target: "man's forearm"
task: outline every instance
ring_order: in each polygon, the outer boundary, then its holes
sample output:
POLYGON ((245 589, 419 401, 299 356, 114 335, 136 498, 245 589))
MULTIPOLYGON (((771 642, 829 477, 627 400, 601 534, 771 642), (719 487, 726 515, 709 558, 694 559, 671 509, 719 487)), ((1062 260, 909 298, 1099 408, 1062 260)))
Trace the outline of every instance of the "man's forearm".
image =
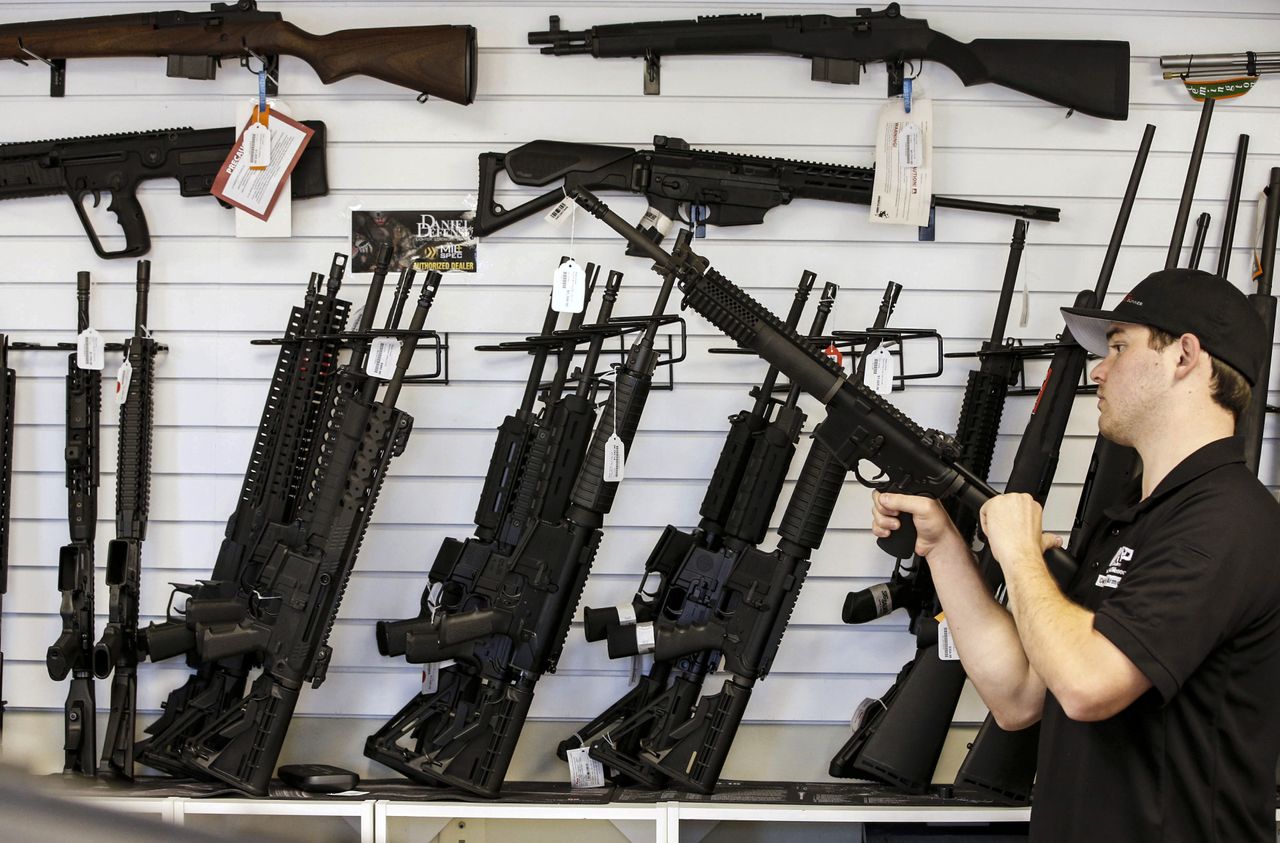
POLYGON ((997 602, 979 572, 972 554, 957 537, 957 542, 936 549, 929 557, 934 583, 965 670, 984 701, 1000 719, 1026 721, 1038 713, 1043 703, 1044 686, 1032 669, 1019 637, 1018 630, 1010 613, 997 602))

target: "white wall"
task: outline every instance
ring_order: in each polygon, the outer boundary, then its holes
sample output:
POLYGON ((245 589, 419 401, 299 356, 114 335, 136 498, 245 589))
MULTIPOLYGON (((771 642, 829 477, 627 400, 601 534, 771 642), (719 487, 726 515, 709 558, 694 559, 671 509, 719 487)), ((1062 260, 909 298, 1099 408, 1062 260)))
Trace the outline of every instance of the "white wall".
MULTIPOLYGON (((173 348, 159 370, 152 520, 144 555, 143 622, 163 615, 169 583, 206 575, 240 482, 274 355, 247 340, 276 333, 309 277, 347 246, 347 207, 458 208, 476 193, 476 155, 543 138, 639 146, 664 133, 712 148, 852 164, 871 163, 874 120, 886 89, 882 66, 869 69, 860 88, 811 83, 805 61, 781 57, 665 58, 662 97, 642 97, 640 61, 541 57, 524 37, 559 12, 566 27, 748 10, 735 3, 392 3, 277 0, 269 5, 306 30, 453 22, 479 27, 479 92, 474 106, 415 102, 409 92, 363 78, 324 87, 299 60, 283 60, 282 93, 297 117, 328 122, 331 195, 294 204, 294 238, 276 241, 234 240, 232 216, 210 199, 182 199, 173 184, 153 183, 140 193, 153 234, 151 328, 173 348)), ((993 85, 965 89, 943 66, 928 65, 919 86, 936 101, 936 193, 1062 207, 1062 223, 1031 225, 1024 262, 1029 320, 1009 333, 1036 342, 1061 330, 1057 308, 1094 282, 1144 123, 1159 129, 1112 289, 1118 295, 1163 261, 1199 112, 1177 83, 1160 80, 1157 55, 1263 49, 1280 39, 1280 15, 1267 0, 1224 0, 1212 14, 1191 0, 1122 0, 1120 11, 1074 10, 1048 2, 992 0, 980 6, 942 0, 905 10, 954 37, 1119 38, 1132 42, 1130 119, 1122 124, 1076 115, 993 85)), ((335 663, 323 688, 305 692, 286 757, 320 759, 367 770, 358 746, 416 690, 419 669, 376 655, 373 622, 414 615, 425 572, 442 537, 468 535, 495 427, 518 400, 526 362, 473 352, 474 346, 536 331, 550 273, 569 233, 534 218, 481 243, 479 274, 447 278, 429 325, 453 337, 452 385, 408 390, 402 403, 417 419, 411 445, 394 466, 333 635, 335 663)), ((1005 217, 939 211, 937 243, 916 243, 914 230, 869 225, 865 209, 798 200, 757 227, 711 230, 699 247, 725 274, 780 311, 803 267, 843 287, 830 327, 864 328, 888 279, 906 285, 894 324, 939 327, 951 350, 973 350, 989 328, 1012 223, 1005 217)), ((838 622, 844 593, 884 578, 892 566, 867 533, 867 494, 850 480, 771 675, 758 688, 726 776, 821 779, 859 700, 883 692, 914 647, 901 614, 858 629, 838 622)), ((63 417, 60 355, 12 354, 19 375, 10 584, 4 612, 5 687, 11 718, 6 755, 47 771, 60 767, 62 685, 48 680, 42 657, 59 630, 56 555, 66 535, 61 450, 63 417)), ((652 398, 587 591, 588 606, 627 600, 648 550, 664 523, 691 526, 725 426, 763 367, 753 359, 705 354, 726 341, 689 311, 690 357, 677 371, 677 390, 652 398)), ((0 137, 28 140, 184 125, 223 126, 256 83, 230 62, 214 83, 166 79, 161 59, 71 61, 65 99, 49 99, 43 67, 0 66, 0 137)), ((76 270, 93 272, 95 324, 112 339, 132 328, 134 264, 96 259, 64 197, 0 203, 0 332, 49 343, 72 336, 76 270)), ((1231 279, 1244 289, 1260 188, 1280 157, 1278 84, 1266 78, 1252 94, 1217 107, 1194 210, 1214 214, 1210 243, 1218 239, 1237 134, 1253 135, 1231 279)), ((613 662, 573 631, 558 673, 542 680, 513 777, 559 776, 549 747, 626 690, 631 664, 613 662)), ((575 255, 627 272, 619 313, 647 310, 658 280, 605 227, 581 216, 575 255)), ((1051 528, 1067 530, 1094 435, 1092 401, 1081 400, 1071 424, 1048 517, 1051 528)), ((940 380, 916 384, 893 400, 917 421, 949 430, 954 424, 969 363, 953 360, 940 380)), ((123 13, 173 4, 110 1, 0 5, 0 22, 123 13)), ((105 401, 100 550, 112 533, 116 411, 105 401)), ((140 703, 147 723, 184 671, 169 664, 140 669, 140 703)), ((992 480, 1001 485, 1029 408, 1027 398, 1008 405, 992 480)), ((847 13, 852 7, 779 1, 750 10, 847 13)), ((956 722, 972 725, 984 716, 976 697, 965 697, 956 722)), ((610 197, 622 215, 639 219, 641 199, 610 197)), ((1262 472, 1274 483, 1275 465, 1268 446, 1262 472)), ((99 621, 105 620, 106 588, 99 583, 99 621)))

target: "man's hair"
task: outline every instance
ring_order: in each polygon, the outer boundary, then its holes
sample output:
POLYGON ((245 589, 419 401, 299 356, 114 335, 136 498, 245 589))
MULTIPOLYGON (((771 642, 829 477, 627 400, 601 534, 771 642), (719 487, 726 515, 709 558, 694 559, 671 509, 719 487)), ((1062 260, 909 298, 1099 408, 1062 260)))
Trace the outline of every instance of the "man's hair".
MULTIPOLYGON (((1211 397, 1215 403, 1232 413, 1233 417, 1238 420, 1241 414, 1248 408, 1252 395, 1252 389, 1243 375, 1236 369, 1210 354, 1211 366, 1211 378, 1210 383, 1211 397)), ((1149 333, 1149 347, 1157 351, 1161 351, 1179 340, 1179 336, 1148 325, 1149 333)))

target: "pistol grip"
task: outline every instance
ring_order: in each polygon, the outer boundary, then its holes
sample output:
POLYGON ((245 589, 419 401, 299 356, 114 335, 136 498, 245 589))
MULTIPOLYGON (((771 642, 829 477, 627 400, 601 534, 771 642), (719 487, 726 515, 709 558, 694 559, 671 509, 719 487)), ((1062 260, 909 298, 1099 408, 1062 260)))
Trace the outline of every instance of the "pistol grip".
POLYGON ((124 185, 117 189, 110 189, 111 200, 106 209, 115 214, 126 241, 125 248, 109 252, 104 248, 84 206, 85 199, 93 195, 95 207, 100 199, 101 190, 81 189, 72 196, 73 205, 96 254, 105 259, 140 256, 148 252, 150 247, 149 231, 143 210, 134 193, 135 185, 124 185))
POLYGON ((900 527, 891 533, 888 537, 877 539, 877 546, 896 559, 906 559, 913 555, 917 536, 912 517, 909 513, 899 513, 897 517, 900 522, 900 527))

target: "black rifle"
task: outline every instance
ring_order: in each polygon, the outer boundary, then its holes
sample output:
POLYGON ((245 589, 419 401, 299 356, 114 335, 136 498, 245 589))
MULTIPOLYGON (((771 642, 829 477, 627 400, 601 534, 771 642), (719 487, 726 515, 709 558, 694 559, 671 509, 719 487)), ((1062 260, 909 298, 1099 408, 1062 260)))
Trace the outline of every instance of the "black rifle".
MULTIPOLYGON (((917 638, 917 652, 876 706, 871 707, 851 737, 831 761, 830 772, 833 776, 868 778, 884 781, 909 792, 922 793, 929 786, 950 725, 951 715, 965 676, 956 663, 943 662, 938 656, 938 616, 940 608, 926 559, 915 556, 898 560, 890 581, 847 595, 842 618, 847 623, 865 623, 902 607, 910 614, 910 630, 917 638)), ((991 334, 980 350, 981 366, 969 373, 955 436, 961 459, 978 477, 988 477, 1008 388, 1018 377, 1023 348, 1005 342, 1005 331, 1025 241, 1025 222, 1016 221, 991 334)), ((977 531, 977 515, 949 501, 944 506, 966 540, 971 543, 977 531)))
MULTIPOLYGON (((661 616, 672 620, 718 597, 738 549, 762 539, 783 484, 805 416, 796 405, 799 391, 793 388, 783 402, 773 396, 778 371, 770 366, 761 384, 753 388, 754 405, 730 417, 729 430, 700 508, 699 527, 690 534, 668 524, 645 564, 641 585, 628 606, 584 610, 586 640, 608 640, 610 658, 641 652, 635 639, 638 624, 650 631, 661 616)), ((667 725, 684 722, 696 701, 703 679, 719 655, 709 652, 656 662, 635 687, 558 747, 561 757, 582 746, 592 747, 592 756, 603 763, 615 781, 639 781, 656 788, 666 778, 635 760, 642 747, 665 733, 667 725)), ((785 324, 795 328, 817 276, 807 270, 802 275, 785 324)), ((810 334, 821 334, 838 290, 835 284, 826 284, 810 334)))
MULTIPOLYGON (((235 619, 239 607, 233 602, 241 582, 251 582, 263 561, 260 553, 262 533, 269 524, 286 523, 296 518, 306 492, 304 473, 312 442, 321 423, 322 402, 334 374, 341 345, 338 336, 345 328, 351 304, 337 297, 347 263, 347 256, 336 253, 327 278, 313 273, 302 305, 291 310, 236 508, 230 518, 210 579, 202 584, 176 587, 204 606, 204 622, 211 622, 215 615, 209 608, 222 600, 225 619, 235 619)), ((194 632, 171 601, 168 621, 149 624, 140 642, 151 660, 158 662, 183 654, 194 671, 183 686, 169 693, 162 716, 144 730, 151 736, 136 747, 140 763, 180 776, 191 775, 181 756, 182 740, 200 729, 215 714, 242 697, 250 660, 241 655, 207 663, 198 657, 194 632)))
POLYGON ((344 30, 324 35, 313 35, 284 20, 281 13, 258 11, 256 0, 239 0, 233 3, 213 3, 209 12, 165 11, 0 25, 0 58, 25 64, 33 58, 52 67, 52 96, 63 96, 66 59, 138 56, 168 56, 167 76, 194 79, 213 79, 223 58, 236 58, 247 68, 251 59, 258 59, 269 78, 268 93, 275 94, 279 55, 296 56, 311 66, 324 84, 361 74, 420 92, 420 102, 430 94, 465 105, 474 99, 476 42, 474 27, 445 25, 344 30))
POLYGON ((157 344, 146 327, 151 262, 142 259, 137 265, 135 326, 133 335, 126 343, 125 360, 129 375, 119 396, 121 400, 116 495, 116 537, 108 545, 106 584, 110 587, 109 620, 93 653, 93 672, 98 679, 112 676, 110 711, 99 772, 132 780, 137 708, 138 620, 141 577, 141 551, 146 532, 150 491, 153 419, 154 361, 157 344))
POLYGON ((611 509, 619 483, 607 479, 608 441, 615 436, 629 448, 645 408, 658 358, 654 343, 660 327, 675 319, 664 315, 675 278, 666 276, 650 316, 627 322, 644 329, 615 373, 613 387, 597 422, 592 395, 593 373, 608 327, 612 303, 606 299, 598 331, 591 338, 576 392, 557 402, 525 459, 516 491, 516 515, 531 513, 515 545, 481 539, 446 540, 431 568, 430 583, 439 584, 439 601, 430 617, 379 624, 378 641, 383 654, 403 653, 411 664, 455 660, 439 670, 437 690, 418 694, 366 742, 365 754, 415 780, 450 785, 484 796, 498 795, 540 677, 556 668, 601 536, 604 518, 611 509))
MULTIPOLYGON (((1249 296, 1267 328, 1266 336, 1274 338, 1276 317, 1276 298, 1271 294, 1277 244, 1277 228, 1280 223, 1280 168, 1271 168, 1269 175, 1261 252, 1256 275, 1257 291, 1249 296)), ((1246 446, 1245 457, 1247 462, 1256 473, 1260 465, 1264 422, 1267 407, 1268 387, 1270 376, 1270 354, 1264 357, 1263 370, 1259 373, 1249 405, 1237 424, 1237 433, 1244 438, 1246 446)), ((1225 276, 1225 272, 1220 269, 1219 274, 1225 276)))
POLYGON ((891 83, 902 83, 904 63, 931 58, 952 70, 966 86, 990 82, 1096 117, 1125 120, 1128 112, 1129 42, 1031 39, 977 39, 966 44, 930 29, 926 20, 902 17, 898 3, 891 3, 883 10, 858 9, 855 16, 805 15, 769 16, 746 14, 705 16, 692 20, 607 25, 574 32, 561 30, 558 16, 551 16, 549 31, 529 32, 529 44, 546 45, 541 52, 554 55, 587 54, 597 57, 645 57, 645 93, 659 93, 659 62, 661 55, 795 54, 812 60, 812 80, 857 85, 862 65, 880 60, 890 64, 891 83))
MULTIPOLYGON (((96 369, 81 369, 75 352, 69 356, 66 383, 66 438, 65 461, 71 543, 62 546, 59 557, 58 586, 61 593, 62 634, 47 651, 46 664, 50 677, 56 681, 72 676, 64 711, 65 739, 64 772, 92 776, 96 774, 95 695, 92 668, 94 637, 94 540, 97 522, 97 491, 99 483, 99 423, 101 399, 101 372, 96 369)), ((90 328, 90 274, 82 271, 77 274, 78 334, 90 328)))
MULTIPOLYGON (((207 196, 239 133, 236 127, 198 130, 184 128, 52 140, 0 144, 0 200, 68 194, 96 253, 103 258, 137 257, 150 249, 150 235, 144 212, 135 192, 143 181, 165 178, 177 179, 181 196, 207 196), (111 194, 107 209, 115 213, 127 246, 113 251, 104 250, 84 204, 91 197, 96 208, 103 193, 111 194)), ((325 149, 326 125, 318 121, 303 121, 315 131, 291 175, 291 196, 296 199, 328 195, 325 149)))
MULTIPOLYGON (((7 591, 8 565, 8 544, 10 524, 10 513, 16 374, 14 369, 8 367, 8 337, 0 333, 0 602, 7 591)), ((3 698, 3 653, 0 649, 0 732, 3 727, 3 717, 6 704, 3 698)))
MULTIPOLYGON (((1013 731, 1004 730, 988 714, 957 773, 956 786, 960 789, 1014 804, 1025 804, 1030 801, 1036 770, 1040 729, 1038 723, 1024 729, 1013 731)), ((1067 544, 1071 552, 1081 559, 1094 532, 1110 508, 1129 499, 1141 474, 1141 459, 1133 448, 1117 444, 1098 433, 1067 544)), ((1181 253, 1213 109, 1213 99, 1205 99, 1164 266, 1166 270, 1176 267, 1181 253)), ((1238 185, 1248 146, 1238 148, 1230 207, 1239 201, 1238 185)), ((1234 225, 1228 224, 1224 229, 1223 254, 1229 254, 1234 225)), ((1060 575, 1057 582, 1065 587, 1070 580, 1060 575)), ((1191 259, 1194 263, 1196 250, 1193 244, 1191 259)), ((1100 291, 1097 300, 1099 307, 1103 299, 1100 291)))
POLYGON ((442 276, 434 271, 428 275, 407 329, 372 330, 382 284, 382 274, 375 274, 357 331, 348 337, 354 344, 350 359, 330 381, 322 401, 322 422, 315 434, 303 477, 304 496, 292 521, 266 524, 253 555, 263 561, 240 579, 233 597, 214 597, 206 608, 197 595, 186 601, 187 624, 195 635, 197 657, 209 662, 246 655, 263 669, 242 698, 232 699, 186 739, 181 748, 182 761, 190 769, 256 795, 265 795, 303 685, 309 682, 314 689, 323 683, 332 655, 328 639, 391 460, 402 453, 412 429, 412 417, 395 406, 442 276), (379 336, 401 337, 400 352, 380 401, 377 392, 385 380, 366 371, 372 340, 379 336))
MULTIPOLYGON (((485 236, 557 204, 575 187, 644 193, 650 207, 638 227, 657 244, 661 242, 685 205, 706 208, 697 223, 725 226, 760 224, 769 210, 797 199, 814 199, 866 205, 871 201, 875 167, 815 163, 690 148, 683 139, 655 135, 653 151, 623 147, 540 140, 532 141, 505 153, 480 154, 480 190, 475 227, 477 236, 485 236), (508 210, 495 201, 496 180, 501 171, 515 184, 537 187, 556 186, 534 199, 508 210)), ((1010 205, 934 195, 933 206, 1005 214, 1052 222, 1059 221, 1059 209, 1032 205, 1010 205)))

